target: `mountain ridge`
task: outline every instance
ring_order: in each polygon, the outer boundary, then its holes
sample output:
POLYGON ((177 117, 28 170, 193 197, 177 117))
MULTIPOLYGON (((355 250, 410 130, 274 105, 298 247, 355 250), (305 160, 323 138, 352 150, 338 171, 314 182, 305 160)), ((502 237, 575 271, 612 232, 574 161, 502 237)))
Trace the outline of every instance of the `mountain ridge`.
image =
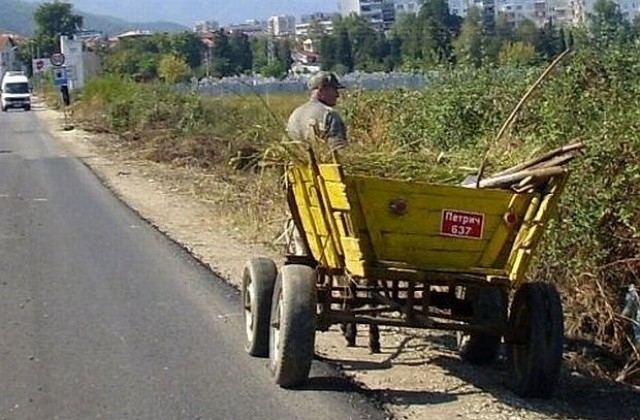
MULTIPOLYGON (((155 32, 179 32, 191 29, 189 27, 168 21, 135 22, 108 15, 89 13, 77 8, 74 6, 73 13, 83 16, 83 29, 100 31, 109 37, 124 32, 135 29, 144 30, 149 30, 155 32)), ((33 19, 33 15, 39 5, 21 0, 0 0, 0 32, 16 33, 23 36, 31 36, 35 28, 35 23, 33 19)))
MULTIPOLYGON (((337 11, 338 0, 268 0, 235 0, 231 2, 225 1, 203 0, 184 0, 177 2, 162 0, 139 0, 135 1, 127 0, 68 0, 76 9, 99 15, 108 15, 128 20, 147 21, 161 21, 174 22, 190 27, 197 21, 216 21, 224 26, 234 23, 239 23, 249 19, 256 19, 265 20, 271 15, 290 14, 297 16, 307 13, 318 12, 333 12, 337 11)), ((28 0, 34 4, 37 0, 28 0)))

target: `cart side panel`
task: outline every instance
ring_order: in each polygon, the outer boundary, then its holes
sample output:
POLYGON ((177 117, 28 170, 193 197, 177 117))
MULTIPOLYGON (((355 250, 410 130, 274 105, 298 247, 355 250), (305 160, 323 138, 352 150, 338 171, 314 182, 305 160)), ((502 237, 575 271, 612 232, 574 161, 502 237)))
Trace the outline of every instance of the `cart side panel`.
POLYGON ((436 185, 363 177, 350 177, 348 182, 354 185, 376 261, 398 262, 420 267, 430 267, 442 269, 456 269, 479 268, 504 269, 506 262, 505 248, 510 249, 534 194, 518 194, 507 191, 484 189, 480 190, 455 186, 436 185))
POLYGON ((296 167, 289 170, 288 175, 300 219, 297 223, 299 223, 306 237, 311 252, 314 258, 326 267, 337 268, 342 267, 340 252, 332 245, 331 230, 329 224, 323 211, 322 198, 319 191, 319 187, 312 177, 311 171, 303 167, 296 167))
POLYGON ((548 192, 544 195, 531 201, 526 213, 523 224, 515 240, 507 262, 507 268, 513 287, 517 289, 524 280, 524 276, 529 266, 548 223, 551 217, 555 213, 560 198, 568 180, 568 173, 549 181, 548 192))
POLYGON ((366 262, 374 259, 373 249, 367 233, 363 212, 353 186, 348 182, 349 178, 343 175, 340 165, 336 164, 320 164, 319 168, 326 188, 331 215, 335 221, 338 231, 339 239, 342 250, 342 255, 346 270, 352 275, 364 277, 366 262))

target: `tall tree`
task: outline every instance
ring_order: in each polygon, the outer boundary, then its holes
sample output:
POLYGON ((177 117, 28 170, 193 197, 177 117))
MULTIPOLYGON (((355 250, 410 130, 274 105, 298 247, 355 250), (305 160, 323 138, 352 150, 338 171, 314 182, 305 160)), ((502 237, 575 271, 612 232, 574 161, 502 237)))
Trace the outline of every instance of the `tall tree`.
POLYGON ((218 77, 223 77, 233 75, 234 71, 234 67, 232 61, 232 52, 229 40, 229 36, 223 28, 213 33, 213 46, 211 50, 212 62, 212 70, 214 75, 218 77))
POLYGON ((418 17, 422 24, 422 40, 423 50, 422 55, 431 64, 448 64, 454 59, 453 48, 453 40, 459 33, 462 21, 459 16, 450 13, 448 4, 446 0, 425 0, 422 5, 418 17))
POLYGON ((400 16, 394 24, 391 30, 390 39, 394 40, 394 46, 400 50, 399 52, 405 66, 413 68, 417 66, 417 63, 421 62, 423 58, 422 53, 422 23, 415 14, 409 13, 405 13, 400 16))
POLYGON ((336 49, 336 56, 337 64, 341 64, 347 72, 353 71, 354 67, 354 62, 352 50, 352 45, 347 28, 341 24, 336 30, 336 36, 337 40, 336 49))
POLYGON ((60 50, 59 39, 60 35, 74 36, 83 26, 83 16, 73 14, 73 7, 71 3, 55 0, 52 2, 47 2, 39 5, 34 13, 35 29, 35 39, 37 46, 43 54, 49 55, 60 50))
POLYGON ((249 37, 245 34, 233 34, 229 40, 229 44, 231 51, 231 59, 234 66, 234 72, 237 74, 242 74, 252 69, 253 63, 253 55, 249 37))
POLYGON ((172 85, 180 81, 183 81, 187 79, 190 73, 190 67, 182 58, 174 55, 164 55, 160 60, 158 66, 158 73, 161 79, 167 83, 172 85))
POLYGON ((171 54, 180 58, 192 69, 201 66, 205 46, 201 40, 195 32, 187 32, 183 32, 169 35, 170 54, 171 54))
POLYGON ((619 4, 610 0, 597 0, 593 6, 592 13, 588 14, 589 28, 592 35, 598 42, 606 44, 625 37, 629 34, 630 30, 629 24, 621 12, 619 4))
POLYGON ((336 52, 336 40, 334 36, 329 35, 325 35, 320 38, 319 48, 318 50, 321 66, 323 70, 332 70, 338 62, 336 52))
POLYGON ((454 42, 454 46, 456 55, 456 63, 473 67, 481 67, 483 60, 483 18, 482 11, 476 7, 471 7, 468 12, 463 22, 460 33, 454 42))

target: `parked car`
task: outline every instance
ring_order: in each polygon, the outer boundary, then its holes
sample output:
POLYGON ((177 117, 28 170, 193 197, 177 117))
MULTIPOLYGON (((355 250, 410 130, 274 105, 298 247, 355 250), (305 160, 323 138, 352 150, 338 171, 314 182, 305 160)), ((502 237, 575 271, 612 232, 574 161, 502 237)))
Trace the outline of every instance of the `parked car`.
POLYGON ((1 104, 2 111, 5 112, 10 108, 21 108, 28 112, 31 108, 31 91, 28 78, 23 74, 14 74, 14 72, 7 72, 3 78, 0 88, 1 104))

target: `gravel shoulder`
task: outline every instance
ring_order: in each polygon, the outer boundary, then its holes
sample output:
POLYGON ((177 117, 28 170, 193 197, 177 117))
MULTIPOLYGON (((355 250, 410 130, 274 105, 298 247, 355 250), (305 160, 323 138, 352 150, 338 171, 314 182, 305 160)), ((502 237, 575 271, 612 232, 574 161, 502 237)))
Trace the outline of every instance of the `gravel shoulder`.
MULTIPOLYGON (((379 401, 394 419, 485 419, 489 420, 568 419, 605 420, 640 419, 640 391, 627 386, 601 381, 564 368, 557 397, 549 401, 527 401, 517 397, 505 387, 507 371, 504 360, 498 360, 494 365, 480 368, 463 363, 454 350, 455 339, 451 334, 418 330, 400 330, 396 328, 382 328, 381 333, 382 354, 371 355, 367 349, 365 331, 360 332, 356 348, 347 348, 337 328, 325 333, 318 333, 316 351, 318 357, 334 365, 361 387, 364 393, 379 401)), ((161 231, 188 250, 204 264, 231 284, 238 286, 244 262, 250 257, 262 255, 280 260, 274 251, 250 242, 216 211, 216 204, 199 200, 189 193, 189 186, 179 185, 187 178, 181 170, 145 161, 131 160, 105 146, 109 140, 108 136, 75 129, 64 132, 62 114, 36 105, 34 112, 70 155, 80 159, 123 201, 161 231)))

